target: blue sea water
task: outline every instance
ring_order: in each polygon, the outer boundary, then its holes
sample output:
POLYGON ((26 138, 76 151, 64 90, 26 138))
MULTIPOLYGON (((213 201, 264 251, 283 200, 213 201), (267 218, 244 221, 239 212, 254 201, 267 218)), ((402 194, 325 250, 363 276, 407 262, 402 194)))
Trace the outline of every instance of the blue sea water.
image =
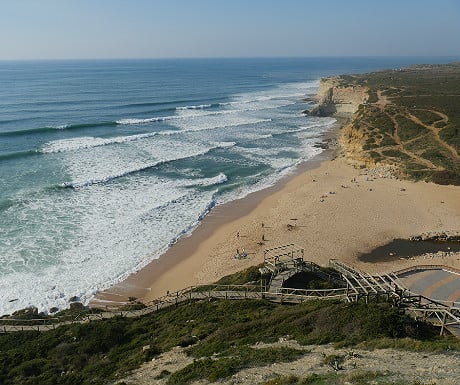
POLYGON ((96 291, 108 287, 162 254, 172 243, 195 227, 212 207, 271 185, 301 162, 310 159, 321 151, 315 145, 335 119, 310 117, 301 114, 310 104, 303 99, 316 93, 320 77, 398 67, 419 62, 436 62, 442 59, 400 58, 312 58, 308 59, 226 59, 0 62, 0 315, 33 305, 45 311, 55 306, 63 309, 73 295, 87 302, 96 291))

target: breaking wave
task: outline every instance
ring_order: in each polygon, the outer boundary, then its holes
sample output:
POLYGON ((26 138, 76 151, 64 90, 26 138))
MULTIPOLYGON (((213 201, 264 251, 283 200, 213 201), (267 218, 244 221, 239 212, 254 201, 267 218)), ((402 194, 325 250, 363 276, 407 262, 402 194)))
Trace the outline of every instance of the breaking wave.
MULTIPOLYGON (((215 149, 231 147, 237 144, 234 142, 224 142, 220 143, 214 143, 213 146, 202 151, 198 151, 190 155, 173 157, 169 159, 164 159, 146 163, 108 175, 103 176, 80 181, 63 182, 60 187, 76 189, 98 184, 102 184, 124 177, 154 168, 174 161, 193 158, 202 155, 204 155, 215 149)), ((224 174, 219 174, 211 184, 218 184, 225 183, 228 177, 224 174)), ((204 184, 194 182, 191 185, 204 184)))

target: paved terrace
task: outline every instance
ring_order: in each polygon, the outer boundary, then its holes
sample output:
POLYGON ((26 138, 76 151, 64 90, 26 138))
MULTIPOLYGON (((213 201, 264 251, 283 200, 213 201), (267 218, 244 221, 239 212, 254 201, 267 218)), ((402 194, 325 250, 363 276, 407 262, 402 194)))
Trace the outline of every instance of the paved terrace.
POLYGON ((395 273, 400 283, 406 288, 412 292, 442 303, 451 304, 458 303, 460 306, 460 271, 455 269, 443 266, 431 265, 433 266, 416 266, 395 273))

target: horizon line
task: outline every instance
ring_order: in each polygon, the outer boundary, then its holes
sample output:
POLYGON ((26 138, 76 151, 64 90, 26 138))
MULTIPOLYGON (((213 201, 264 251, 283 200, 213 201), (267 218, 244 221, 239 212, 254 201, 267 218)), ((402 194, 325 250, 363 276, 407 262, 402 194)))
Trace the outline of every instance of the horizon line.
POLYGON ((460 60, 460 55, 310 55, 306 56, 213 56, 179 57, 116 57, 94 58, 32 58, 0 59, 0 62, 52 62, 79 61, 107 61, 156 60, 236 60, 279 59, 323 59, 346 58, 412 58, 435 58, 460 60))

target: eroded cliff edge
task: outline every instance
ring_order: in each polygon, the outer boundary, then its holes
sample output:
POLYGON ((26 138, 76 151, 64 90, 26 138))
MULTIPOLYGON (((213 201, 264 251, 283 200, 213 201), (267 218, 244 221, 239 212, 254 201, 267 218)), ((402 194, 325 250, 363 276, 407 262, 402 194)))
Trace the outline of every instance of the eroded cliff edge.
POLYGON ((316 98, 317 105, 309 112, 309 115, 326 117, 329 116, 337 118, 342 122, 343 126, 339 140, 341 154, 345 156, 348 163, 356 167, 375 167, 376 163, 363 152, 363 143, 365 143, 366 138, 363 134, 354 128, 354 120, 360 106, 366 105, 369 99, 369 88, 358 85, 349 85, 345 83, 342 77, 338 76, 321 79, 316 98))
POLYGON ((359 106, 368 100, 368 90, 366 87, 350 85, 344 85, 341 77, 321 78, 317 96, 317 104, 309 113, 310 115, 319 116, 333 116, 341 118, 350 119, 357 110, 359 106))
POLYGON ((424 65, 394 70, 389 70, 360 75, 345 75, 327 78, 321 80, 316 100, 317 104, 308 114, 317 116, 332 116, 345 120, 340 137, 341 150, 348 162, 356 167, 379 168, 395 177, 432 181, 436 183, 460 185, 460 62, 443 65, 424 65))

